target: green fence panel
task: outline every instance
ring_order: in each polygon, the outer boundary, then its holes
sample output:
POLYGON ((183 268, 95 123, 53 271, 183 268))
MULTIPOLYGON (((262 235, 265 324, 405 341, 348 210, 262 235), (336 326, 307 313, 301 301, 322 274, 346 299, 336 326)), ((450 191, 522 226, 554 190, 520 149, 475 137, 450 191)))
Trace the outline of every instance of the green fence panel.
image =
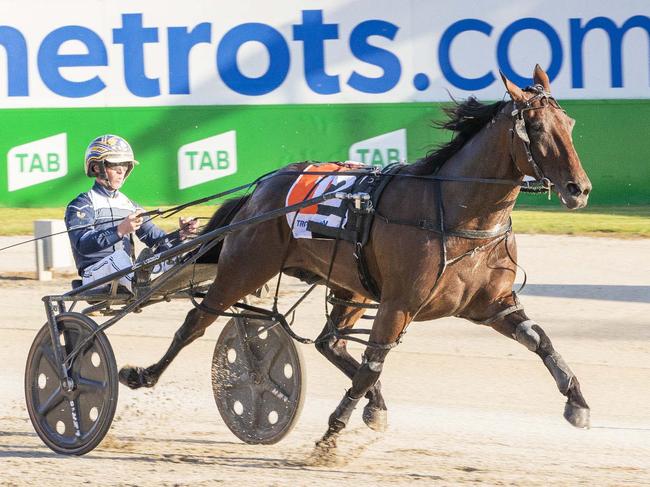
MULTIPOLYGON (((449 140, 451 133, 433 129, 430 121, 443 119, 442 104, 438 103, 381 104, 142 107, 114 108, 35 109, 1 109, 0 153, 6 155, 5 169, 0 172, 0 205, 7 207, 48 207, 65 205, 80 192, 87 190, 91 182, 83 173, 83 158, 86 145, 92 138, 104 133, 116 133, 129 140, 140 163, 123 188, 132 199, 144 205, 176 204, 237 186, 288 163, 303 160, 348 160, 351 146, 359 142, 404 129, 406 136, 406 154, 385 147, 375 153, 367 152, 367 162, 388 163, 393 156, 414 161, 436 145, 449 140), (222 170, 233 172, 236 159, 236 172, 218 179, 179 188, 179 158, 192 171, 222 170), (216 145, 179 154, 180 149, 197 141, 235 131, 236 151, 216 145), (59 171, 66 156, 68 168, 65 176, 31 185, 9 188, 9 163, 12 159, 13 178, 44 178, 49 171, 59 171), (33 151, 14 148, 59 134, 65 134, 66 147, 64 155, 42 147, 33 151)), ((574 131, 574 142, 583 164, 593 183, 592 204, 609 205, 650 205, 650 100, 581 100, 563 102, 563 106, 577 122, 574 131)), ((519 202, 536 205, 558 204, 539 196, 523 195, 519 202)))

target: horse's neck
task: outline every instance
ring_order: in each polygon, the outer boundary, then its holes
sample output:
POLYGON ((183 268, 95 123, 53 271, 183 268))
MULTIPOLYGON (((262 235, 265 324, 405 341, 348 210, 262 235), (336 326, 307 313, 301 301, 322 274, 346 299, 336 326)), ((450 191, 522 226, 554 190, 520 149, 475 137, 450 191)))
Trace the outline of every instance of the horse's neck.
MULTIPOLYGON (((519 191, 519 186, 473 182, 464 182, 454 183, 444 182, 441 184, 445 214, 445 223, 448 228, 491 229, 507 223, 519 191)), ((501 179, 519 181, 522 177, 512 162, 510 131, 512 124, 508 118, 502 115, 487 125, 463 146, 464 147, 441 167, 437 174, 443 176, 474 178, 501 179)))

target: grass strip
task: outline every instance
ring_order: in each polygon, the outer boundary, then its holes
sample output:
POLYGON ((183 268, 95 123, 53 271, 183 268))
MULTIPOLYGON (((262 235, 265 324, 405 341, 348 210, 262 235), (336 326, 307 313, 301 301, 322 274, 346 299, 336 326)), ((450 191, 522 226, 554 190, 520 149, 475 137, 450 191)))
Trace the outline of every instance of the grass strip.
MULTIPOLYGON (((593 236, 598 237, 603 236, 621 238, 650 238, 650 206, 600 207, 590 207, 577 211, 569 211, 560 207, 556 208, 546 208, 518 206, 512 214, 514 231, 522 233, 593 236)), ((64 208, 0 208, 0 236, 29 235, 33 234, 33 221, 39 219, 63 219, 64 208)), ((209 218, 217 208, 213 205, 202 205, 186 209, 178 215, 167 219, 157 218, 153 221, 167 232, 176 229, 178 224, 178 216, 195 216, 209 218)), ((208 220, 202 220, 200 224, 205 224, 208 220)))

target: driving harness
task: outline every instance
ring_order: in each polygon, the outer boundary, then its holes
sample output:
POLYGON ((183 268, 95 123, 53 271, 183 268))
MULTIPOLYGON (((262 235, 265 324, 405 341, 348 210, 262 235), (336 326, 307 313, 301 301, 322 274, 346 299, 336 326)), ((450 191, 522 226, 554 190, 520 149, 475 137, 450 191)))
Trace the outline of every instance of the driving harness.
MULTIPOLYGON (((408 164, 394 163, 377 172, 369 171, 369 175, 358 177, 350 191, 353 195, 365 193, 370 197, 366 200, 355 199, 346 201, 348 218, 340 228, 332 228, 312 222, 307 226, 311 231, 324 237, 335 238, 352 242, 355 248, 354 255, 360 280, 365 289, 376 302, 381 301, 381 290, 369 271, 365 249, 375 217, 387 223, 412 226, 427 231, 438 233, 442 241, 442 262, 434 285, 434 289, 448 266, 468 256, 492 246, 507 238, 513 229, 511 219, 507 224, 488 230, 475 230, 449 229, 445 227, 445 216, 440 185, 442 181, 461 181, 497 184, 518 185, 519 181, 499 179, 489 179, 420 175, 398 174, 408 164), (419 179, 431 179, 437 186, 437 221, 426 220, 412 221, 389 218, 378 211, 378 206, 383 192, 394 177, 411 177, 419 179), (449 236, 477 240, 491 240, 487 244, 480 245, 465 253, 448 260, 446 241, 449 236)), ((512 112, 513 124, 511 131, 511 158, 518 170, 524 174, 517 164, 514 154, 515 136, 522 142, 528 163, 545 190, 550 193, 551 184, 533 158, 524 117, 526 111, 551 107, 561 109, 554 98, 539 84, 524 89, 535 94, 520 107, 515 101, 515 108, 512 112), (547 103, 536 106, 531 105, 536 100, 546 100, 547 103)), ((523 308, 513 290, 514 305, 481 322, 487 324, 523 308)), ((540 192, 537 188, 530 192, 540 192)))

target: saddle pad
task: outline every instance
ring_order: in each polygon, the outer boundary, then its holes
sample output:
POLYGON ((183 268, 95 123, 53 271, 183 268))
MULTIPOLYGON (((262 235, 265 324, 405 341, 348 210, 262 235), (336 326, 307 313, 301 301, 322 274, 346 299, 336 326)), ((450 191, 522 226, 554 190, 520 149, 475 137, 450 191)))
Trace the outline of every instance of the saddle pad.
MULTIPOLYGON (((293 205, 309 199, 333 192, 351 192, 358 175, 345 175, 346 171, 358 171, 371 170, 371 166, 356 162, 345 162, 312 164, 306 167, 303 173, 294 182, 287 194, 286 205, 293 205), (332 172, 337 174, 326 175, 318 174, 309 175, 309 172, 332 172)), ((293 234, 294 238, 322 238, 325 236, 311 231, 310 228, 321 226, 337 229, 344 227, 347 220, 347 205, 343 205, 343 200, 334 199, 303 208, 296 212, 287 213, 286 217, 293 234)))

